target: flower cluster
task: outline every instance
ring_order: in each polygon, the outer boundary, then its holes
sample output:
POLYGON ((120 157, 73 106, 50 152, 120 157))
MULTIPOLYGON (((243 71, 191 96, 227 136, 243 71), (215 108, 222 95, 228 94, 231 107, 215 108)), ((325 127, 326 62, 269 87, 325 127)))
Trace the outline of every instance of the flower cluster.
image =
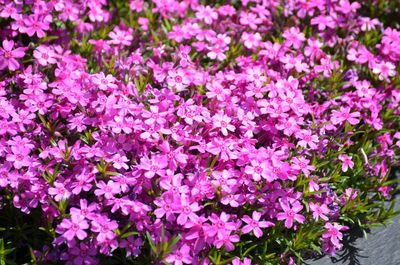
POLYGON ((389 176, 391 165, 398 165, 400 154, 400 31, 387 23, 384 12, 371 1, 363 8, 361 1, 337 0, 295 0, 287 1, 265 0, 217 1, 138 0, 38 1, 0 0, 0 179, 2 227, 18 226, 17 230, 36 239, 31 242, 13 234, 12 229, 4 235, 3 248, 15 243, 17 247, 7 252, 19 265, 33 260, 39 264, 54 264, 60 261, 70 264, 233 264, 293 264, 305 255, 332 254, 341 249, 345 231, 352 225, 367 226, 390 219, 393 208, 381 211, 393 190, 389 176))

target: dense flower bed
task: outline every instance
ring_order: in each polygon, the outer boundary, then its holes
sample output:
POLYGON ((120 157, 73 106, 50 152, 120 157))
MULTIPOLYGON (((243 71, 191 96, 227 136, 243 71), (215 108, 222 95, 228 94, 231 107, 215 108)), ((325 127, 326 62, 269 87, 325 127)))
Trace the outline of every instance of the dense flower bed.
POLYGON ((399 161, 400 137, 400 30, 395 18, 400 16, 398 1, 298 0, 187 1, 164 0, 141 1, 95 0, 82 1, 64 0, 40 1, 0 0, 0 187, 1 192, 0 229, 0 264, 233 264, 300 264, 304 258, 325 254, 334 255, 342 246, 343 237, 352 225, 365 229, 386 221, 396 213, 387 203, 394 191, 396 180, 390 180, 390 168, 399 161))

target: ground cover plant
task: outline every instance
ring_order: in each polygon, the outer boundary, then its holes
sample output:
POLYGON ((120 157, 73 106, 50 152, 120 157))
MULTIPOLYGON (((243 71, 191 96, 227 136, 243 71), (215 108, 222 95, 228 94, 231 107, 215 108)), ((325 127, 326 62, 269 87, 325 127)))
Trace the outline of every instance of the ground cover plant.
POLYGON ((375 225, 384 224, 396 214, 390 201, 396 189, 396 180, 390 178, 391 167, 398 166, 400 151, 400 32, 399 28, 400 2, 385 0, 354 1, 344 0, 244 0, 240 1, 112 0, 36 0, 0 0, 0 264, 230 264, 235 265, 266 264, 302 264, 304 259, 321 255, 333 255, 342 248, 343 237, 352 226, 365 230, 375 225))

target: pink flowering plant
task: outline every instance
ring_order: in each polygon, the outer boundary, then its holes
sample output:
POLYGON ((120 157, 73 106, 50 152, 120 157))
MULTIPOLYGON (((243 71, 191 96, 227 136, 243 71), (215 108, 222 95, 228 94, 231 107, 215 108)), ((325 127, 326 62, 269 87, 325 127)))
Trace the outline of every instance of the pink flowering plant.
POLYGON ((390 172, 400 164, 400 58, 399 1, 379 0, 356 1, 344 0, 234 0, 230 1, 176 0, 92 0, 84 1, 62 0, 0 0, 0 264, 66 264, 70 265, 111 264, 196 264, 200 265, 301 264, 305 259, 338 253, 351 228, 357 227, 365 231, 376 225, 385 224, 395 215, 392 199, 397 186, 390 172))

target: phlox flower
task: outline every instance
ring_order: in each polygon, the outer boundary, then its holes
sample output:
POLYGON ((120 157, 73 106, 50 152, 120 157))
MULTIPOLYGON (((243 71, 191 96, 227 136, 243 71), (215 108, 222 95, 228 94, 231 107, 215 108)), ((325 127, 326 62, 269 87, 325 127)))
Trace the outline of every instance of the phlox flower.
POLYGON ((232 260, 232 265, 251 265, 252 263, 251 259, 245 257, 242 262, 240 259, 240 258, 237 257, 232 260))
POLYGON ((299 49, 304 41, 306 40, 304 33, 300 32, 299 28, 295 27, 291 27, 290 29, 284 31, 284 32, 282 35, 286 40, 287 45, 292 46, 296 49, 299 49))
POLYGON ((304 174, 304 175, 308 177, 310 175, 310 171, 316 170, 315 169, 315 167, 311 165, 309 165, 310 160, 309 160, 302 156, 298 157, 294 157, 292 160, 293 163, 292 166, 293 169, 302 171, 304 174))
POLYGON ((223 245, 225 249, 227 251, 232 251, 236 248, 235 247, 234 243, 236 243, 240 241, 240 239, 239 235, 235 234, 232 235, 228 233, 226 234, 225 234, 221 237, 215 240, 214 243, 217 249, 220 249, 223 245))
POLYGON ((107 241, 105 240, 110 240, 115 239, 116 235, 113 231, 113 230, 118 228, 118 224, 117 222, 113 220, 109 220, 104 217, 100 217, 91 221, 91 229, 92 231, 97 233, 96 240, 100 243, 107 241))
POLYGON ((112 158, 112 160, 114 168, 118 169, 125 168, 123 169, 128 170, 129 168, 128 164, 125 162, 127 162, 130 160, 124 155, 121 156, 121 155, 117 153, 112 158))
POLYGON ((267 179, 267 177, 269 181, 274 180, 269 178, 268 177, 268 172, 267 168, 268 166, 267 162, 263 161, 264 162, 260 162, 255 159, 254 159, 250 161, 250 165, 247 165, 245 168, 245 173, 251 175, 255 181, 260 181, 262 177, 263 178, 267 179))
POLYGON ((300 140, 297 145, 306 148, 307 148, 308 145, 311 149, 316 149, 317 147, 317 143, 319 143, 318 136, 312 134, 311 130, 301 130, 297 133, 296 138, 297 136, 300 140))
POLYGON ((171 264, 176 265, 188 264, 192 264, 192 258, 190 254, 190 247, 185 244, 184 245, 179 248, 179 249, 168 255, 165 259, 165 261, 171 264))
POLYGON ((114 30, 109 33, 109 37, 111 38, 110 43, 115 45, 128 46, 130 45, 133 39, 132 32, 134 31, 131 29, 127 30, 123 30, 121 29, 117 26, 114 30))
POLYGON ((258 47, 262 39, 260 34, 257 31, 255 34, 251 33, 243 32, 242 37, 243 42, 245 47, 249 49, 256 48, 258 47))
POLYGON ((110 199, 114 197, 114 195, 119 193, 120 191, 120 187, 118 184, 111 180, 110 179, 107 183, 107 184, 103 181, 98 182, 97 184, 97 188, 94 192, 96 196, 103 196, 107 199, 110 199))
POLYGON ((231 118, 224 114, 220 113, 219 113, 213 116, 213 122, 214 128, 220 128, 221 131, 224 136, 226 136, 228 135, 228 131, 234 132, 236 128, 235 127, 234 125, 230 124, 231 120, 231 118))
POLYGON ((83 240, 87 237, 87 233, 85 230, 89 228, 89 225, 87 221, 81 216, 75 216, 75 215, 70 218, 72 219, 63 219, 63 220, 59 226, 64 229, 67 230, 61 235, 69 241, 72 241, 75 237, 81 240, 83 240))
POLYGON ((150 159, 146 157, 143 157, 140 161, 138 168, 143 170, 145 171, 144 176, 147 178, 152 178, 156 175, 160 176, 164 176, 165 173, 165 169, 168 165, 168 161, 167 161, 161 157, 153 157, 150 159))
POLYGON ((245 234, 249 233, 252 231, 257 238, 260 238, 263 234, 261 228, 267 228, 275 225, 271 222, 265 221, 259 221, 261 217, 261 213, 259 212, 254 211, 252 214, 252 218, 246 215, 241 219, 247 224, 242 228, 242 232, 245 234))
POLYGON ((355 125, 359 123, 360 112, 354 112, 350 113, 350 108, 348 107, 340 107, 340 109, 339 111, 333 110, 331 120, 334 125, 339 124, 346 121, 350 123, 351 125, 355 125))
POLYGON ((389 77, 394 77, 396 74, 396 67, 393 63, 389 62, 383 62, 379 63, 376 63, 373 68, 373 73, 378 74, 379 74, 379 80, 383 80, 388 81, 389 79, 389 77))
POLYGON ((25 48, 21 47, 14 49, 14 42, 13 40, 7 41, 9 40, 3 40, 2 44, 2 48, 0 48, 0 70, 7 68, 11 71, 15 71, 20 67, 19 62, 15 59, 18 59, 24 57, 25 53, 25 48))
POLYGON ((50 48, 46 46, 40 45, 35 51, 34 49, 33 55, 40 65, 44 66, 57 63, 56 56, 55 52, 50 48))
POLYGON ((304 223, 305 219, 304 215, 298 214, 303 208, 303 206, 296 200, 292 200, 291 202, 287 199, 282 199, 284 200, 280 200, 280 205, 282 209, 285 212, 281 212, 277 214, 277 219, 280 220, 285 220, 285 226, 286 228, 290 228, 293 226, 293 222, 296 221, 300 223, 304 223))
POLYGON ((213 213, 211 215, 209 218, 213 225, 209 230, 215 233, 219 239, 223 239, 226 235, 231 233, 229 232, 236 230, 236 224, 233 222, 229 222, 230 216, 231 215, 224 213, 226 212, 222 212, 219 216, 213 213))
POLYGON ((49 195, 54 195, 54 200, 57 202, 59 202, 64 199, 68 199, 70 197, 71 193, 64 185, 63 183, 58 182, 54 182, 54 187, 50 187, 48 190, 49 195))
POLYGON ((209 6, 205 6, 199 5, 195 14, 195 15, 198 19, 202 20, 207 24, 212 24, 213 21, 218 19, 218 14, 213 8, 209 6))
POLYGON ((196 221, 197 217, 198 216, 194 213, 201 209, 198 204, 197 202, 192 202, 191 204, 186 196, 182 196, 180 202, 180 206, 173 212, 178 213, 180 214, 177 218, 177 223, 181 225, 185 225, 188 220, 195 221, 196 221))
POLYGON ((335 246, 339 248, 341 247, 340 241, 342 240, 343 236, 343 234, 339 231, 343 230, 347 230, 347 227, 345 226, 340 225, 337 223, 326 223, 324 227, 327 231, 322 235, 322 238, 327 239, 329 239, 331 243, 335 246))
POLYGON ((49 30, 50 26, 49 25, 52 21, 52 17, 51 15, 41 16, 34 14, 30 15, 29 15, 27 19, 24 19, 25 26, 23 30, 23 32, 28 34, 29 37, 32 37, 36 33, 37 37, 42 38, 46 35, 45 31, 49 30))
POLYGON ((351 157, 345 154, 340 154, 338 157, 339 160, 343 162, 342 165, 342 171, 344 172, 348 172, 346 171, 350 168, 351 170, 354 166, 354 163, 351 158, 351 157))
POLYGON ((240 24, 247 26, 249 26, 252 30, 256 30, 258 26, 258 25, 262 23, 262 19, 260 18, 255 14, 251 12, 241 12, 240 15, 240 24))
POLYGON ((187 78, 187 74, 182 70, 184 69, 180 69, 176 70, 171 70, 168 72, 167 83, 170 87, 176 89, 177 92, 179 92, 183 91, 189 86, 190 82, 191 81, 187 78))
POLYGON ((105 74, 102 72, 99 73, 94 75, 93 78, 93 83, 97 85, 100 90, 104 90, 105 91, 111 89, 116 89, 118 86, 114 83, 116 79, 111 75, 109 73, 106 77, 105 74))
POLYGON ((313 217, 317 222, 319 219, 320 218, 326 221, 329 219, 326 215, 326 213, 327 215, 330 211, 326 204, 319 205, 315 203, 311 202, 310 201, 309 206, 312 212, 313 216, 313 217))

